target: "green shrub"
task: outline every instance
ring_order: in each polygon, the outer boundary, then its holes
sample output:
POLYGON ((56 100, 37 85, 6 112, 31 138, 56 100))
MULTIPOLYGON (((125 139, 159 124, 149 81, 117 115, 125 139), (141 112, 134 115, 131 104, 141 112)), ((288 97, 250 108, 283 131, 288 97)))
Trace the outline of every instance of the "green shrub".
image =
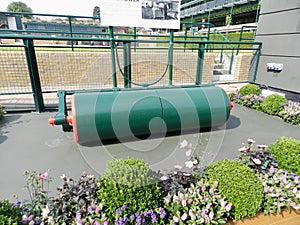
POLYGON ((105 209, 106 214, 111 221, 116 217, 116 210, 126 206, 126 213, 130 215, 139 212, 145 212, 148 210, 158 208, 162 203, 162 192, 158 185, 158 180, 156 174, 150 169, 148 165, 141 160, 132 158, 127 159, 115 159, 107 164, 107 168, 102 177, 99 178, 100 186, 97 193, 99 202, 102 202, 105 209))
POLYGON ((232 210, 230 213, 231 217, 238 220, 245 217, 250 217, 255 216, 257 212, 261 209, 263 198, 263 187, 257 176, 256 176, 254 171, 247 166, 240 162, 235 161, 226 159, 212 164, 207 167, 206 171, 209 178, 212 182, 217 181, 219 193, 226 198, 228 202, 232 203, 232 210))
POLYGON ((19 204, 13 205, 7 200, 3 200, 1 201, 0 202, 0 225, 16 225, 21 224, 21 209, 19 204))
POLYGON ((270 152, 277 160, 279 169, 288 170, 286 171, 297 173, 295 174, 300 175, 300 141, 290 138, 282 137, 281 139, 270 145, 269 146, 268 148, 270 152))
POLYGON ((263 113, 264 112, 271 115, 278 115, 281 110, 282 110, 285 103, 287 103, 287 102, 286 98, 278 94, 273 94, 268 96, 262 101, 261 105, 263 113))
POLYGON ((0 107, 0 119, 2 119, 4 117, 5 111, 3 106, 1 104, 0 107))
POLYGON ((242 96, 251 95, 249 94, 258 95, 256 96, 260 95, 261 91, 259 87, 253 84, 248 84, 239 89, 238 94, 241 94, 242 96))

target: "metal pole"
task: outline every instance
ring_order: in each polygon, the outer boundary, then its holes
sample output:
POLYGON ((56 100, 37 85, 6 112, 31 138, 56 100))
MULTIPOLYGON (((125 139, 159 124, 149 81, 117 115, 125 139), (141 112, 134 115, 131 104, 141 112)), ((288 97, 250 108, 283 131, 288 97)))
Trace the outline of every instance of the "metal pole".
POLYGON ((123 53, 124 71, 124 87, 127 88, 131 88, 131 55, 130 42, 124 42, 123 45, 123 53))
POLYGON ((173 43, 174 35, 173 30, 170 30, 170 41, 169 45, 170 43, 169 50, 169 58, 168 63, 169 65, 168 64, 169 68, 169 86, 173 85, 172 84, 173 70, 173 43))
POLYGON ((261 52, 261 47, 262 47, 260 44, 259 49, 257 55, 256 63, 255 68, 254 74, 252 82, 255 82, 256 80, 258 68, 260 58, 261 52))
MULTIPOLYGON (((137 29, 138 28, 134 27, 134 38, 136 41, 137 37, 137 29)), ((137 43, 138 42, 134 41, 134 52, 136 52, 137 43)))
POLYGON ((261 1, 262 0, 259 0, 257 5, 257 9, 255 22, 257 23, 258 22, 259 12, 261 1))
MULTIPOLYGON (((244 26, 242 26, 240 32, 239 38, 239 42, 241 42, 243 33, 243 30, 244 26)), ((239 43, 237 48, 237 52, 236 55, 238 55, 240 47, 240 43, 239 43)))
POLYGON ((115 43, 114 38, 113 27, 111 26, 109 26, 110 45, 111 54, 112 72, 113 87, 115 87, 116 89, 117 85, 116 68, 115 55, 115 43))
POLYGON ((186 51, 186 47, 187 33, 187 24, 185 24, 184 38, 184 42, 185 40, 184 45, 184 53, 186 51))
POLYGON ((195 84, 198 85, 200 85, 202 82, 203 65, 204 63, 204 44, 199 44, 198 47, 198 52, 197 65, 196 76, 196 80, 195 84))
POLYGON ((37 112, 43 112, 45 109, 44 104, 42 91, 41 87, 39 74, 36 57, 32 39, 25 39, 23 40, 25 47, 25 51, 28 68, 29 72, 32 90, 34 99, 35 107, 37 112))
POLYGON ((230 60, 230 64, 228 73, 231 74, 232 70, 232 66, 234 57, 234 47, 232 47, 231 57, 230 60))
POLYGON ((232 17, 234 2, 234 0, 232 0, 231 3, 232 3, 231 7, 229 20, 228 27, 230 27, 232 21, 232 17))
MULTIPOLYGON (((68 19, 69 23, 70 35, 70 37, 73 37, 72 24, 71 18, 69 15, 68 19)), ((71 44, 72 51, 74 51, 74 46, 73 41, 72 39, 71 44)))

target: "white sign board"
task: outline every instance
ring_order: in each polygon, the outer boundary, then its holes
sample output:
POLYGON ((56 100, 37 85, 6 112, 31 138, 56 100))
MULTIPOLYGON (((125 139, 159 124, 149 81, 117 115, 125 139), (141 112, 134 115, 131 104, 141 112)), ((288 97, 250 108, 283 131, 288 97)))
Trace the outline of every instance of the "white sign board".
POLYGON ((100 4, 100 8, 101 26, 114 26, 137 27, 161 28, 172 29, 180 29, 180 0, 101 0, 100 4))

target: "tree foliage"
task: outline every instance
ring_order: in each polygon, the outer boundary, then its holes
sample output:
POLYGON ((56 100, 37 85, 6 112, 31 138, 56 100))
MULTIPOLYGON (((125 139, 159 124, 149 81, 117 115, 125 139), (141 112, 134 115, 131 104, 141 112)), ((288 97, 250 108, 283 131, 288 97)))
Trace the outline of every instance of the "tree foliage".
MULTIPOLYGON (((8 10, 6 11, 13 12, 20 12, 31 13, 33 12, 31 8, 24 3, 20 1, 16 2, 12 2, 8 5, 6 9, 8 10)), ((23 17, 30 18, 33 16, 27 15, 23 17)))

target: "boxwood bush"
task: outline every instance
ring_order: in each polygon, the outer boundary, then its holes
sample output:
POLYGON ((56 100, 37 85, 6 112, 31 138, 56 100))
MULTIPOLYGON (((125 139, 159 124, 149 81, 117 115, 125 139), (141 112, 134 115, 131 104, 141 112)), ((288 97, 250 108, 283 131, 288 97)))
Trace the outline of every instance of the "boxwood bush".
POLYGON ((262 101, 261 105, 262 111, 268 114, 273 115, 278 115, 279 113, 279 112, 283 110, 283 107, 287 102, 286 98, 278 94, 273 94, 268 96, 262 101))
POLYGON ((226 198, 228 202, 232 203, 232 211, 230 212, 230 216, 235 219, 239 220, 245 217, 250 217, 255 216, 257 212, 261 209, 263 198, 263 188, 262 184, 259 180, 254 171, 247 166, 242 163, 237 161, 229 160, 226 159, 218 162, 215 162, 207 167, 206 171, 209 178, 212 182, 217 181, 220 194, 226 198))
POLYGON ((281 169, 296 173, 298 175, 300 175, 300 141, 292 138, 282 137, 281 139, 270 145, 269 146, 268 148, 271 154, 277 159, 278 163, 278 168, 281 169))
POLYGON ((21 209, 20 204, 16 204, 14 205, 7 200, 1 200, 0 203, 0 225, 16 225, 21 224, 21 209))
POLYGON ((126 211, 121 211, 130 215, 139 212, 145 212, 152 209, 156 209, 160 207, 163 201, 162 192, 158 185, 158 180, 157 176, 149 167, 146 163, 141 160, 132 158, 126 159, 115 159, 108 163, 106 170, 99 180, 100 184, 99 190, 97 192, 99 202, 103 204, 107 216, 112 222, 115 218, 117 208, 118 209, 126 207, 126 211))
POLYGON ((256 96, 260 95, 261 91, 259 87, 253 84, 248 84, 239 89, 238 94, 241 94, 242 96, 251 95, 249 94, 258 95, 256 96))

